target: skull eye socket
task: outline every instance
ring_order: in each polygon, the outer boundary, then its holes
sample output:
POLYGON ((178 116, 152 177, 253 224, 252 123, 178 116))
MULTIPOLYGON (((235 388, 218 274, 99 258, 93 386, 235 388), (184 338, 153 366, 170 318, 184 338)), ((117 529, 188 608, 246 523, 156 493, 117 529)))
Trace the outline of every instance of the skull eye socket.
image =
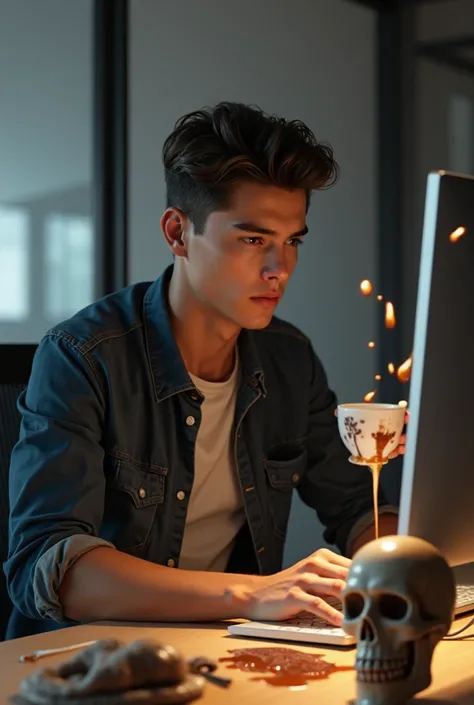
POLYGON ((363 611, 365 602, 364 598, 361 594, 356 592, 353 592, 346 595, 344 599, 344 615, 346 619, 355 619, 359 618, 363 611))
POLYGON ((382 617, 386 618, 393 621, 399 621, 405 618, 409 610, 409 604, 403 597, 391 594, 385 594, 380 596, 379 601, 379 611, 382 617))

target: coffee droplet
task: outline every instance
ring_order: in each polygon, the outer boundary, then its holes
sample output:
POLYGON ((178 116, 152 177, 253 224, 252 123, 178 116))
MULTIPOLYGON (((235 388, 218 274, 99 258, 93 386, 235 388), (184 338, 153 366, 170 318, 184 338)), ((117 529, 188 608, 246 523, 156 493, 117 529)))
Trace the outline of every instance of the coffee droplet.
POLYGON ((385 307, 385 326, 387 329, 391 329, 395 328, 396 324, 396 320, 394 308, 392 302, 386 302, 385 307))
POLYGON ((375 343, 374 341, 370 341, 368 344, 368 347, 372 349, 375 347, 375 343))
POLYGON ((373 287, 371 283, 368 279, 364 279, 366 280, 361 281, 360 286, 361 293, 365 296, 369 296, 372 292, 373 291, 373 287))
POLYGON ((390 374, 394 374, 395 372, 395 367, 393 363, 389 363, 388 366, 388 371, 390 374))
POLYGON ((412 356, 411 356, 401 365, 400 365, 397 371, 397 377, 400 382, 405 383, 409 381, 411 376, 412 360, 412 356))
POLYGON ((364 396, 364 402, 371 402, 374 398, 376 394, 376 391, 371 391, 364 396))
POLYGON ((460 226, 450 233, 449 240, 453 243, 457 242, 462 236, 466 234, 466 228, 462 226, 460 226))

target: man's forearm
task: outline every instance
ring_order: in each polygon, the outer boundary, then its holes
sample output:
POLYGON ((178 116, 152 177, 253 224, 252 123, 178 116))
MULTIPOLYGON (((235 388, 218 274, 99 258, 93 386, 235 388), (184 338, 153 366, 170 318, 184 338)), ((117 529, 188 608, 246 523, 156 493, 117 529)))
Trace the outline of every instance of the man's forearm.
POLYGON ((107 547, 99 547, 81 556, 67 571, 59 589, 60 601, 66 617, 71 620, 83 622, 103 620, 146 621, 207 621, 244 617, 246 613, 245 600, 229 600, 227 591, 239 586, 248 588, 248 594, 262 583, 263 577, 220 573, 187 571, 160 566, 107 547))
MULTIPOLYGON (((396 535, 398 528, 398 516, 394 514, 381 514, 379 517, 379 537, 390 535, 396 535)), ((375 539, 375 523, 373 523, 358 535, 354 540, 352 546, 352 556, 363 546, 367 543, 375 539)))

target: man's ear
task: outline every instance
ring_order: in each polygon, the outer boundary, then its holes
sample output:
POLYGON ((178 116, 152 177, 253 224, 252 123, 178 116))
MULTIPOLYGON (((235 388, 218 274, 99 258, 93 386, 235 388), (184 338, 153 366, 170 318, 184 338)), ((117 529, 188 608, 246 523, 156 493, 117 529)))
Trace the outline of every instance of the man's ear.
POLYGON ((165 240, 173 255, 180 257, 185 257, 187 253, 187 232, 189 228, 189 222, 186 216, 178 208, 167 208, 163 214, 160 223, 165 240))

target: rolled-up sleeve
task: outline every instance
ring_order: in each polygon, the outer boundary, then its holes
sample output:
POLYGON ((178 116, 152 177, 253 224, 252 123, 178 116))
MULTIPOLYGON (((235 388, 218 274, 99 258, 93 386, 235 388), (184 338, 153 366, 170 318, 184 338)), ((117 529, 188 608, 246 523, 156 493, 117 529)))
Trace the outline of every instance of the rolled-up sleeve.
POLYGON ((51 333, 43 339, 36 354, 28 387, 19 397, 18 405, 22 418, 20 437, 11 457, 9 484, 10 507, 9 552, 4 568, 11 601, 22 613, 31 618, 50 618, 60 621, 63 617, 57 591, 67 569, 83 554, 99 545, 112 545, 98 537, 104 509, 105 479, 103 467, 104 453, 102 443, 104 423, 104 395, 94 369, 74 339, 65 335, 51 333))
MULTIPOLYGON (((345 555, 355 536, 365 528, 373 517, 373 495, 370 471, 365 467, 354 465, 349 462, 349 454, 340 438, 335 413, 337 402, 335 394, 329 389, 325 372, 320 361, 311 349, 310 407, 307 438, 308 464, 305 476, 298 489, 301 498, 307 505, 316 509, 319 518, 325 527, 324 538, 328 543, 336 545, 345 555)), ((381 489, 377 500, 380 510, 384 512, 397 512, 396 508, 389 505, 381 489)))
POLYGON ((102 539, 82 534, 63 539, 45 551, 36 562, 33 578, 33 587, 36 610, 39 616, 43 618, 49 618, 58 622, 65 622, 66 618, 59 600, 59 588, 66 572, 81 556, 98 547, 102 546, 114 548, 113 544, 102 539))

